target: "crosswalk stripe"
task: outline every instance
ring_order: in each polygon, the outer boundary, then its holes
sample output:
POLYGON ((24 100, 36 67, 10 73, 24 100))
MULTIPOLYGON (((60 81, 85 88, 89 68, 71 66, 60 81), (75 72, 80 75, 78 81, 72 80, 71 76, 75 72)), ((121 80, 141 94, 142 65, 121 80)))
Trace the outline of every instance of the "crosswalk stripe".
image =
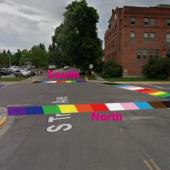
POLYGON ((170 108, 170 101, 153 101, 149 102, 139 101, 137 102, 130 102, 124 103, 126 102, 120 103, 104 103, 96 104, 98 103, 86 104, 61 104, 53 105, 33 106, 10 106, 7 108, 9 117, 10 116, 14 116, 31 115, 47 115, 58 114, 77 113, 96 112, 100 112, 123 111, 142 110, 161 109, 170 108))

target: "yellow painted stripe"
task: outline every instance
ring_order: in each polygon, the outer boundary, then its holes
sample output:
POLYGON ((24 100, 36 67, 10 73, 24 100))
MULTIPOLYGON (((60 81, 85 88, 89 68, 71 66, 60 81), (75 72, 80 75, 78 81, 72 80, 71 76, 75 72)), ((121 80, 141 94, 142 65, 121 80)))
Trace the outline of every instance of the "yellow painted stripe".
POLYGON ((149 170, 153 170, 151 166, 148 161, 144 160, 144 162, 149 169, 149 170))
POLYGON ((161 170, 158 165, 157 165, 153 159, 149 159, 148 161, 146 160, 144 160, 144 162, 148 168, 150 170, 161 170))
POLYGON ((61 110, 61 113, 78 113, 78 111, 76 107, 74 106, 76 105, 58 105, 60 110, 61 110))
POLYGON ((149 93, 150 95, 157 96, 165 94, 168 94, 165 92, 156 92, 154 93, 149 93))
POLYGON ((161 170, 158 165, 157 165, 153 159, 151 159, 149 160, 152 165, 153 165, 154 169, 155 170, 161 170))
POLYGON ((2 119, 0 121, 0 126, 2 126, 7 120, 7 115, 4 115, 2 119))

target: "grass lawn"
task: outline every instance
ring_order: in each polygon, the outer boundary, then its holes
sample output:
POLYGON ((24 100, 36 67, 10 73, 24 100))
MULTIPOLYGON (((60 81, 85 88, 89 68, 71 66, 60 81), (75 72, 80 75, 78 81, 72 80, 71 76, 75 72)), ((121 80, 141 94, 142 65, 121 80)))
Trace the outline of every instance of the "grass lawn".
POLYGON ((86 75, 89 80, 96 80, 95 76, 91 74, 92 75, 86 75))
POLYGON ((158 82, 162 81, 163 82, 170 81, 170 79, 164 80, 160 80, 150 79, 139 77, 127 77, 123 78, 103 78, 107 81, 126 81, 124 82, 128 81, 127 82, 133 81, 132 82, 134 81, 139 82, 145 81, 148 82, 146 81, 151 82, 158 82))
POLYGON ((9 77, 11 78, 0 78, 0 82, 8 82, 19 81, 27 79, 28 78, 22 77, 11 77, 13 78, 9 77))

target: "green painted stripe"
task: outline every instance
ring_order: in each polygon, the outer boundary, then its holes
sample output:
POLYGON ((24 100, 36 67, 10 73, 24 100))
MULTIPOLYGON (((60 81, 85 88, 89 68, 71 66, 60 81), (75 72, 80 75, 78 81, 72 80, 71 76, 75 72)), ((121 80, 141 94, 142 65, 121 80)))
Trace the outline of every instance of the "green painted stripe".
POLYGON ((52 115, 57 114, 61 114, 61 112, 58 106, 56 105, 45 105, 44 107, 43 105, 43 110, 45 115, 52 115))
POLYGON ((162 94, 159 96, 164 97, 170 97, 170 93, 165 93, 167 94, 162 94))

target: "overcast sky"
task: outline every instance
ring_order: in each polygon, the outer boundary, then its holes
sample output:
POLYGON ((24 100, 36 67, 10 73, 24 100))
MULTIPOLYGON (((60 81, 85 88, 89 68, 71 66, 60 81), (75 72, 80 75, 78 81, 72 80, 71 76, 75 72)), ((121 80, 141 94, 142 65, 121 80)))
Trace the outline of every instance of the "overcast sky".
MULTIPOLYGON (((0 50, 5 49, 10 49, 11 51, 15 51, 19 48, 22 49, 27 48, 27 49, 31 48, 34 44, 38 44, 41 42, 48 46, 51 42, 51 37, 54 32, 55 27, 61 23, 63 19, 63 15, 66 5, 73 0, 0 0, 0 50)), ((87 0, 90 6, 95 7, 98 11, 100 18, 99 24, 98 25, 98 29, 99 37, 103 40, 105 29, 106 31, 108 19, 110 18, 112 8, 116 8, 117 6, 121 7, 125 5, 142 6, 154 6, 158 4, 170 4, 170 0, 87 0)))

